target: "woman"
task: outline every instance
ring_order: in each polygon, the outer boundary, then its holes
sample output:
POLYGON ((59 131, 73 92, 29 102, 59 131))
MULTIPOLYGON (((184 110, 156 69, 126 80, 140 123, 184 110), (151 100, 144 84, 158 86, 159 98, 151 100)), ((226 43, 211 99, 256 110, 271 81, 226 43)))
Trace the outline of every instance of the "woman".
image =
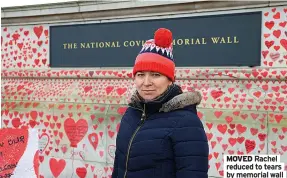
POLYGON ((133 71, 136 88, 136 92, 132 97, 127 110, 122 119, 116 142, 116 150, 112 178, 207 178, 209 148, 207 138, 202 124, 197 115, 196 105, 200 104, 201 98, 200 92, 189 92, 183 93, 180 87, 174 83, 175 66, 172 54, 172 33, 167 29, 161 28, 156 31, 153 39, 147 41, 137 57, 133 71))

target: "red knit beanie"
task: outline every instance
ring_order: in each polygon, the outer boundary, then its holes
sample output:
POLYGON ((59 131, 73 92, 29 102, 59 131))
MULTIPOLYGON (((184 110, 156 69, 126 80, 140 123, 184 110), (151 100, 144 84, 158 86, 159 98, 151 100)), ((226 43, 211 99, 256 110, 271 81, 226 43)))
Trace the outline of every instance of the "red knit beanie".
POLYGON ((151 71, 161 73, 161 74, 166 76, 174 82, 175 78, 174 79, 175 69, 175 64, 173 59, 172 50, 173 49, 172 42, 173 41, 172 36, 172 32, 169 30, 165 28, 161 28, 156 31, 154 35, 154 39, 149 39, 151 40, 146 41, 136 59, 135 64, 133 70, 133 75, 140 71, 151 71))

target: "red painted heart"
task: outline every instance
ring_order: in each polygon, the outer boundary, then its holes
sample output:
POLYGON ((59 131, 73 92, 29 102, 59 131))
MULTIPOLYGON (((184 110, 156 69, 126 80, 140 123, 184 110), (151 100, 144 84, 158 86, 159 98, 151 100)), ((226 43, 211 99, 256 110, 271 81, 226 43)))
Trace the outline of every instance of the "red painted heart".
POLYGON ((77 145, 83 138, 86 134, 88 130, 88 124, 86 120, 82 119, 79 119, 76 123, 73 118, 69 118, 65 120, 64 124, 64 128, 67 136, 70 141, 71 145, 71 147, 77 147, 77 145))
POLYGON ((253 140, 249 140, 248 138, 245 142, 245 146, 247 154, 248 154, 254 150, 256 145, 256 142, 253 140))
POLYGON ((54 177, 58 178, 58 177, 62 172, 64 169, 66 165, 66 161, 63 159, 58 160, 54 158, 51 158, 49 162, 50 168, 52 173, 54 177))
POLYGON ((79 177, 80 178, 85 178, 87 173, 87 169, 84 167, 79 167, 81 168, 77 168, 76 171, 76 172, 79 177))
POLYGON ((36 176, 37 178, 39 174, 39 167, 40 163, 39 162, 39 151, 35 151, 37 152, 35 153, 33 161, 34 169, 36 176))
POLYGON ((281 38, 280 43, 285 49, 286 51, 287 49, 287 40, 286 39, 282 39, 281 38))
POLYGON ((98 146, 99 139, 97 133, 91 133, 93 134, 89 134, 88 139, 91 145, 93 146, 94 150, 96 150, 98 146))
POLYGON ((3 128, 5 129, 0 129, 0 151, 1 155, 0 163, 0 167, 3 168, 8 165, 12 169, 1 170, 1 172, 0 177, 5 175, 12 174, 18 163, 20 159, 23 155, 26 149, 28 141, 28 130, 24 129, 19 129, 3 128))

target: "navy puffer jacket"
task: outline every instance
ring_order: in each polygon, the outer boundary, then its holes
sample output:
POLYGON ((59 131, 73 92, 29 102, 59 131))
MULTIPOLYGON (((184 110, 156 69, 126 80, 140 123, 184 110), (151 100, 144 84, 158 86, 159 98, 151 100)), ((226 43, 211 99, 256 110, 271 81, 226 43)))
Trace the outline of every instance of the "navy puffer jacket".
POLYGON ((202 123, 198 117, 196 111, 196 105, 200 102, 201 98, 200 93, 196 92, 189 92, 183 93, 177 84, 173 87, 167 92, 157 101, 147 103, 143 103, 136 94, 132 97, 132 101, 122 119, 118 135, 116 141, 116 149, 113 174, 111 178, 208 178, 208 160, 209 148, 207 138, 202 123))

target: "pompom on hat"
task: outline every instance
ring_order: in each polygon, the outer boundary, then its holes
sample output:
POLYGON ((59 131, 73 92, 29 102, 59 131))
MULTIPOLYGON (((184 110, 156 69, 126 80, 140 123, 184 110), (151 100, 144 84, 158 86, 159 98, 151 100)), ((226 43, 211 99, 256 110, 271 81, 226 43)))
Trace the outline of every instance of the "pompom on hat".
POLYGON ((140 52, 136 58, 135 64, 133 70, 133 75, 140 71, 151 71, 161 73, 161 74, 166 76, 171 80, 174 82, 175 78, 174 79, 175 69, 175 65, 172 52, 173 48, 172 43, 173 39, 171 31, 165 28, 160 28, 155 32, 154 37, 154 39, 147 40, 143 46, 140 52))

